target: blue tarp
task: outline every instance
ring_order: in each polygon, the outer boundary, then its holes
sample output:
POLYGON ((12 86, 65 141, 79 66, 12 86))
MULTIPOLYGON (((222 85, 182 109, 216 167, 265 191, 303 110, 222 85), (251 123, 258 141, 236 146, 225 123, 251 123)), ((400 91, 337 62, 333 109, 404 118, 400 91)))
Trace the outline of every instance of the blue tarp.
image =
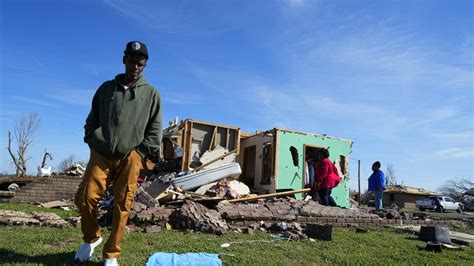
POLYGON ((222 266, 222 261, 218 258, 218 254, 204 253, 188 253, 180 254, 172 253, 158 252, 150 256, 145 266, 169 266, 188 265, 211 266, 222 266))

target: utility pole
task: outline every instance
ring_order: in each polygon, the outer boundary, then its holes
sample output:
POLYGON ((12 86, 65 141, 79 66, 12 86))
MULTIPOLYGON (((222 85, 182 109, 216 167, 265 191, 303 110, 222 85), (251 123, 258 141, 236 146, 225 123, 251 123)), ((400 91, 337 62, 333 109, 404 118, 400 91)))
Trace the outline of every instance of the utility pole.
POLYGON ((361 206, 361 193, 360 178, 360 160, 358 160, 358 192, 359 206, 361 206))

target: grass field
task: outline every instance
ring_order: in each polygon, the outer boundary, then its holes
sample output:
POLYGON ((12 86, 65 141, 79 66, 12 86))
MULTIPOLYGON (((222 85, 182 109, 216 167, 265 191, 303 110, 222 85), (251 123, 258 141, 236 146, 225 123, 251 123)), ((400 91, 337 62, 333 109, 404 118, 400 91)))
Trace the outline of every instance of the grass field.
MULTIPOLYGON (((444 265, 448 264, 465 265, 471 265, 474 260, 474 248, 467 248, 463 250, 444 250, 441 254, 418 249, 426 245, 422 242, 418 241, 415 236, 404 234, 398 234, 390 229, 369 230, 366 234, 356 233, 354 229, 344 228, 335 228, 332 242, 314 241, 289 242, 275 239, 267 233, 257 232, 253 235, 243 234, 232 232, 222 237, 208 234, 196 233, 187 233, 179 231, 164 231, 155 234, 129 233, 123 243, 122 248, 122 256, 118 261, 123 265, 144 265, 150 254, 160 251, 181 253, 190 252, 201 252, 218 253, 225 265, 298 265, 321 264, 362 264, 366 265, 395 264, 431 264, 444 265), (224 243, 231 243, 230 247, 223 249, 219 247, 224 243)), ((69 265, 74 264, 73 258, 75 250, 81 243, 81 235, 80 230, 75 228, 61 229, 42 227, 8 227, 2 226, 0 230, 0 261, 2 265, 16 264, 21 265, 69 265)), ((101 261, 100 249, 92 262, 85 265, 100 265, 101 261)), ((6 205, 0 204, 0 209, 5 208, 13 209, 12 205, 6 205)), ((103 232, 106 237, 108 232, 103 232)), ((15 209, 21 209, 20 205, 15 209)))

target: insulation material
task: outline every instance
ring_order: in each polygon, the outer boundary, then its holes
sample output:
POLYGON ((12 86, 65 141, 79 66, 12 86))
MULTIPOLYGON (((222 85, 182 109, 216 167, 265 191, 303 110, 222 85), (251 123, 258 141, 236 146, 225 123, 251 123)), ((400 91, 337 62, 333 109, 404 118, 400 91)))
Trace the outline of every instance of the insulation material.
MULTIPOLYGON (((208 151, 203 154, 200 159, 200 162, 204 165, 224 155, 229 152, 229 150, 225 148, 220 146, 216 146, 212 151, 208 151)), ((219 167, 223 165, 231 163, 236 161, 237 156, 238 155, 234 153, 227 156, 226 156, 219 160, 204 167, 202 168, 205 169, 209 169, 219 167)))

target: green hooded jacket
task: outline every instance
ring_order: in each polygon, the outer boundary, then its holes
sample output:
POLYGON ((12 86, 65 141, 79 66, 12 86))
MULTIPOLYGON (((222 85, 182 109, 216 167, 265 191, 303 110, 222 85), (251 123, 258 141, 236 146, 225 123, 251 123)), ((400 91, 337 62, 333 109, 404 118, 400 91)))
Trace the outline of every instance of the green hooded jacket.
POLYGON ((143 157, 148 154, 156 154, 160 147, 162 135, 162 120, 161 101, 159 92, 142 77, 141 77, 131 86, 127 90, 118 82, 120 74, 113 80, 104 82, 98 89, 93 98, 91 110, 86 120, 84 141, 88 144, 90 148, 107 157, 113 159, 121 158, 130 153, 134 148, 143 157))

